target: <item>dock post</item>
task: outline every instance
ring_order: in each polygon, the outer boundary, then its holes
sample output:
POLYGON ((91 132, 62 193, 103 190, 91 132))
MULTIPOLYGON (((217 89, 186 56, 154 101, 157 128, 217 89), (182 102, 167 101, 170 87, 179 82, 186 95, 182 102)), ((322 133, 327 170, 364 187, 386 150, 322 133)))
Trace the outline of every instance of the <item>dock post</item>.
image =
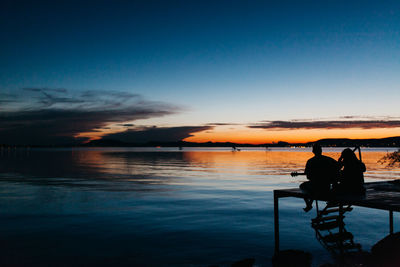
POLYGON ((393 211, 391 210, 389 210, 389 220, 390 234, 393 234, 393 211))
POLYGON ((343 213, 344 215, 343 208, 343 204, 341 203, 339 203, 339 236, 339 243, 340 255, 343 256, 343 251, 344 253, 343 246, 343 240, 344 242, 343 236, 344 230, 343 213))
POLYGON ((275 253, 276 255, 279 251, 279 204, 278 206, 279 199, 278 194, 275 190, 274 193, 274 231, 275 249, 275 253))

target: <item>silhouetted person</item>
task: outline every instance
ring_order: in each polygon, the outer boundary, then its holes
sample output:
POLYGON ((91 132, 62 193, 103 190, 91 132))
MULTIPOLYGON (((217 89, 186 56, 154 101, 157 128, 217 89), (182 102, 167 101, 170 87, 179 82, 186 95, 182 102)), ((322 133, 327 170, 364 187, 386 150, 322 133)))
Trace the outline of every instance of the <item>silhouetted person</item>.
POLYGON ((341 170, 339 177, 339 183, 337 186, 337 191, 347 193, 364 193, 365 191, 363 186, 364 182, 364 178, 363 174, 366 170, 365 164, 357 158, 353 150, 347 148, 342 151, 341 156, 338 161, 341 170))
MULTIPOLYGON (((305 174, 309 181, 302 183, 300 186, 301 189, 315 195, 323 195, 329 193, 332 184, 336 182, 338 176, 339 166, 336 160, 333 159, 333 158, 322 155, 322 147, 318 144, 314 144, 312 152, 314 153, 314 157, 311 158, 307 161, 305 169, 305 174)), ((304 199, 306 203, 306 207, 303 209, 307 212, 312 209, 312 199, 304 199)))

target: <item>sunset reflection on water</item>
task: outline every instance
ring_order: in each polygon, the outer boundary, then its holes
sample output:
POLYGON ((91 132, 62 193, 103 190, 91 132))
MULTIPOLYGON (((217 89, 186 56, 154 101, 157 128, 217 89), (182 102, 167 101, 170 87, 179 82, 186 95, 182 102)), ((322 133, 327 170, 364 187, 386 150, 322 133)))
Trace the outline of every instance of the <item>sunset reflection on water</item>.
MULTIPOLYGON (((116 262, 124 261, 129 266, 207 266, 215 264, 226 266, 239 259, 254 257, 258 266, 269 266, 273 251, 273 189, 297 187, 306 177, 291 177, 290 172, 303 170, 306 160, 313 156, 309 148, 290 149, 286 148, 257 149, 247 148, 234 152, 229 148, 174 148, 94 148, 90 149, 39 149, 2 151, 0 165, 0 242, 0 248, 6 256, 0 259, 0 265, 32 266, 55 265, 61 261, 68 265, 74 265, 76 259, 84 265, 102 264, 106 258, 116 262), (43 252, 52 250, 51 254, 43 252)), ((312 251, 315 262, 324 263, 329 262, 329 256, 315 239, 314 234, 309 224, 311 213, 303 213, 303 200, 287 198, 280 204, 282 237, 282 247, 312 251), (299 228, 294 232, 293 223, 299 228)), ((365 247, 371 246, 386 233, 387 214, 376 211, 357 209, 347 218, 347 222, 355 235, 361 236, 365 247), (374 215, 374 223, 364 228, 357 227, 370 217, 374 215)), ((362 157, 367 166, 366 180, 400 179, 400 168, 388 168, 376 162, 387 153, 386 149, 363 149, 362 157)), ((325 149, 324 154, 338 159, 342 148, 325 149)))
MULTIPOLYGON (((201 151, 161 151, 157 150, 153 152, 126 151, 104 151, 98 150, 78 152, 77 163, 82 166, 89 166, 98 173, 114 175, 116 174, 133 176, 137 175, 142 176, 154 175, 159 177, 178 176, 189 177, 202 175, 201 173, 225 175, 229 177, 235 176, 238 179, 258 179, 261 175, 265 179, 271 179, 275 182, 284 176, 288 176, 292 171, 299 171, 303 170, 306 162, 313 155, 309 149, 273 149, 268 150, 258 149, 244 150, 237 152, 233 152, 226 149, 221 150, 201 151)), ((379 163, 380 159, 393 149, 388 150, 382 149, 364 149, 362 153, 362 159, 368 169, 365 175, 366 179, 396 179, 400 177, 400 168, 394 167, 389 169, 385 164, 379 163)), ((323 154, 336 159, 340 158, 341 148, 336 148, 332 149, 327 149, 323 154)))

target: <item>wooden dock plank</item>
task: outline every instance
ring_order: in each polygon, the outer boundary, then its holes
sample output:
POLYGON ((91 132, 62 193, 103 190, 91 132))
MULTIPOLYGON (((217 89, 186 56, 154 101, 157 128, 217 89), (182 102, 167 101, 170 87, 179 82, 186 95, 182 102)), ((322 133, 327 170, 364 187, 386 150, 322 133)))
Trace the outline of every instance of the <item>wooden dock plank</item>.
POLYGON ((374 182, 370 183, 365 183, 366 192, 365 195, 338 194, 314 195, 309 194, 298 188, 284 189, 274 190, 278 197, 279 198, 287 197, 306 198, 310 198, 315 200, 328 201, 337 201, 343 204, 350 204, 356 206, 379 209, 384 210, 400 211, 400 186, 391 182, 374 182))

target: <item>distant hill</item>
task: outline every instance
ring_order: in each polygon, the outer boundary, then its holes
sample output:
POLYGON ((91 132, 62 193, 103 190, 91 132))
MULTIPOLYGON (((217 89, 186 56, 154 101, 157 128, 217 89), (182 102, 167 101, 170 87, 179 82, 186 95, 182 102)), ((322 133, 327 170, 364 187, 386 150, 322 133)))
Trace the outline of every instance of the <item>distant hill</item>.
POLYGON ((84 144, 81 146, 92 147, 144 147, 142 146, 149 147, 154 147, 158 146, 169 147, 231 147, 235 146, 248 147, 255 147, 262 146, 264 145, 243 144, 239 144, 228 142, 208 142, 200 143, 180 141, 174 142, 165 142, 153 141, 145 143, 133 143, 123 142, 118 140, 108 139, 100 139, 98 140, 94 140, 84 144))
MULTIPOLYGON (((388 137, 390 138, 372 139, 321 139, 317 141, 321 146, 347 147, 355 146, 372 147, 400 147, 400 137, 388 137)), ((306 144, 311 146, 314 142, 310 142, 306 144)))
POLYGON ((400 137, 387 137, 389 138, 373 139, 348 139, 344 138, 338 139, 321 139, 314 142, 300 143, 290 143, 281 141, 276 143, 266 144, 260 144, 256 145, 252 144, 240 144, 229 142, 212 142, 198 143, 181 141, 173 142, 161 142, 155 141, 144 143, 131 143, 110 139, 104 139, 94 140, 82 145, 86 147, 137 147, 141 146, 152 147, 160 146, 167 147, 238 147, 279 147, 302 146, 311 146, 316 142, 325 147, 350 147, 354 146, 373 147, 400 147, 400 137))
POLYGON ((113 139, 103 139, 93 140, 87 143, 78 145, 76 144, 52 145, 40 145, 42 146, 34 145, 16 145, 0 144, 0 147, 74 147, 78 146, 83 147, 155 147, 159 146, 164 147, 280 147, 303 146, 310 147, 316 142, 325 147, 352 147, 356 146, 367 147, 400 147, 400 136, 396 137, 392 137, 377 139, 349 139, 345 138, 333 139, 321 139, 314 142, 300 143, 290 143, 282 141, 274 143, 256 144, 258 145, 250 144, 241 144, 229 142, 208 142, 200 143, 180 141, 172 142, 167 142, 153 141, 145 143, 137 143, 125 142, 113 139))

